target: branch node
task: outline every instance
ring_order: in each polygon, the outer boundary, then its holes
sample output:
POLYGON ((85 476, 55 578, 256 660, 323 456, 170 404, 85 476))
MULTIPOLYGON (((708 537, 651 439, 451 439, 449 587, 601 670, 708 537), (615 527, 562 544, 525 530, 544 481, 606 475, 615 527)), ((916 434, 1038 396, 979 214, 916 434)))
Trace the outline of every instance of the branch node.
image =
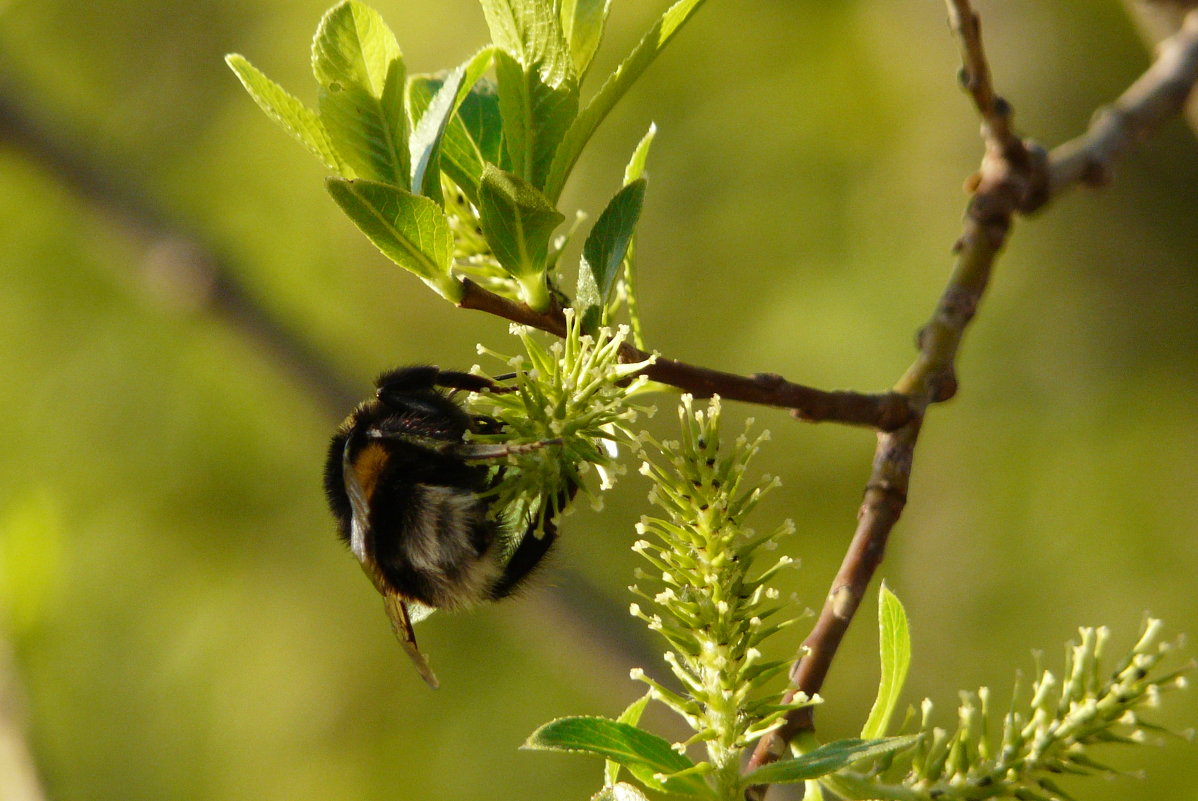
POLYGON ((781 386, 786 382, 783 376, 777 373, 769 372, 760 372, 749 375, 753 382, 765 389, 776 389, 781 386))
POLYGON ((954 367, 950 366, 932 378, 931 382, 932 402, 942 403, 952 399, 958 392, 959 384, 954 367))
POLYGON ((962 89, 967 92, 973 92, 977 85, 977 81, 974 75, 966 66, 959 67, 957 78, 962 89))

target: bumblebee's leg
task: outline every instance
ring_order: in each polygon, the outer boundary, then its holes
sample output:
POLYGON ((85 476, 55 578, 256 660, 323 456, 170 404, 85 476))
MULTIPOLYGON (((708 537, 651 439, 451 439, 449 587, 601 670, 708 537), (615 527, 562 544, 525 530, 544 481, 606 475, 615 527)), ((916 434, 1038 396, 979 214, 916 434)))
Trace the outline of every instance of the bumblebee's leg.
MULTIPOLYGON (((506 565, 502 573, 491 590, 491 597, 496 600, 512 595, 541 562, 553 545, 557 537, 557 529, 552 513, 545 516, 541 537, 536 536, 536 523, 530 525, 506 565)), ((572 485, 558 494, 555 508, 561 510, 572 500, 578 489, 577 485, 572 485)))
POLYGON ((540 563, 555 542, 557 534, 556 528, 551 521, 546 521, 542 534, 538 537, 535 532, 535 525, 531 526, 525 533, 520 543, 512 554, 502 573, 490 591, 491 599, 501 599, 512 594, 540 563))
POLYGON ((503 393, 515 391, 515 387, 505 387, 498 384, 493 380, 487 377, 465 372, 451 371, 438 371, 435 381, 435 385, 451 389, 475 392, 488 391, 498 393, 503 393))
POLYGON ((440 370, 434 366, 423 365, 398 368, 384 373, 377 378, 375 383, 380 393, 387 393, 400 394, 431 389, 436 386, 436 380, 440 370))
POLYGON ((459 371, 443 371, 432 365, 421 365, 394 369, 379 376, 375 383, 380 395, 399 396, 410 393, 428 390, 438 387, 475 392, 489 391, 494 392, 510 392, 515 388, 504 387, 487 377, 459 371))

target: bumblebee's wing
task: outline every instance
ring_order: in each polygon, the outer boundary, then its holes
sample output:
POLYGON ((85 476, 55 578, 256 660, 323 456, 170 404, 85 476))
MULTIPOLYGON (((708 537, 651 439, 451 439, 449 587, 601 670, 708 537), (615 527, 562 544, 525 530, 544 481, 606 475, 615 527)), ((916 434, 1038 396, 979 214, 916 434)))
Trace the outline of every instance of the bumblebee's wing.
POLYGON ((343 451, 342 464, 342 477, 351 508, 350 549, 380 594, 386 594, 386 586, 378 567, 371 555, 369 545, 373 538, 370 523, 369 504, 364 490, 359 481, 350 457, 351 438, 347 440, 343 451))
POLYGON ((406 601, 399 595, 389 590, 384 592, 384 602, 386 611, 391 621, 392 628, 404 649, 413 662, 419 674, 434 689, 439 688, 439 682, 417 644, 406 601))
MULTIPOLYGON (((352 509, 350 548, 362 567, 378 591, 383 595, 385 609, 394 632, 422 678, 433 688, 439 688, 438 681, 417 645, 406 601, 388 586, 371 554, 370 544, 373 538, 370 522, 368 501, 350 459, 350 443, 348 439, 343 453, 342 468, 343 478, 352 509)), ((427 616, 427 612, 422 613, 422 609, 417 610, 419 617, 427 616)))

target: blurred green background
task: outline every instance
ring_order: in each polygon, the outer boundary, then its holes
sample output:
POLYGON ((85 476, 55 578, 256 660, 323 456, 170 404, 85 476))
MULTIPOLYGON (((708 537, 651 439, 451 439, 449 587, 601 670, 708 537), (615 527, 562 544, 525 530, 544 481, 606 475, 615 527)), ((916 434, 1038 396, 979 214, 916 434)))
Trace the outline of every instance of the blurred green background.
MULTIPOLYGON (((23 142, 7 123, 0 147, 0 409, 0 624, 37 767, 51 799, 582 799, 600 784, 600 762, 515 750, 537 725, 561 714, 615 714, 641 691, 626 675, 635 663, 662 674, 651 640, 626 617, 633 523, 644 508, 645 482, 631 470, 601 513, 578 509, 539 584, 518 601, 428 621, 419 632, 444 688, 427 691, 392 639, 377 596, 333 535, 318 481, 327 436, 379 369, 415 361, 469 367, 478 342, 511 352, 506 322, 451 308, 371 249, 325 195, 322 168, 255 108, 221 58, 237 50, 306 101, 315 102, 306 49, 326 0, 0 2, 0 98, 42 130, 23 142), (245 291, 245 303, 192 268, 198 242, 216 256, 245 291), (291 340, 264 340, 255 308, 281 325, 291 340), (76 159, 63 173, 44 158, 57 142, 76 159)), ((880 572, 908 606, 916 651, 907 698, 932 697, 950 725, 958 689, 990 684, 1003 699, 1017 667, 1031 672, 1033 648, 1054 668, 1077 625, 1110 624, 1120 647, 1132 641, 1145 609, 1194 635, 1198 469, 1198 146, 1177 121, 1122 166, 1110 190, 1070 194, 1037 219, 1020 221, 962 355, 960 397, 931 414, 918 450, 910 501, 880 572)), ((939 1, 712 0, 602 128, 563 200, 595 215, 619 183, 624 161, 651 120, 659 126, 640 241, 641 303, 651 346, 668 355, 736 372, 773 371, 814 386, 882 390, 899 376, 946 277, 965 199, 959 187, 981 156, 974 113, 954 82, 958 60, 939 1)), ((1051 146, 1075 135, 1146 66, 1148 55, 1115 0, 1010 0, 980 3, 995 77, 1022 130, 1051 146)), ((760 529, 793 517, 802 568, 787 579, 799 605, 819 606, 849 537, 874 444, 869 431, 794 423, 779 410, 731 408, 731 419, 752 415, 774 435, 756 467, 786 480, 756 515, 760 529)), ((486 39, 474 0, 376 0, 416 72, 457 65, 486 39)), ((1101 755, 1146 777, 1069 783, 1081 799, 1195 798, 1192 743, 1101 755)), ((872 604, 853 628, 828 683, 819 722, 827 737, 853 735, 867 712, 877 672, 872 604)), ((617 1, 595 75, 605 74, 667 3, 617 1)), ((1198 695, 1172 695, 1156 719, 1179 730, 1198 723, 1198 695)), ((654 429, 668 434, 674 414, 665 398, 654 429)), ((672 720, 656 717, 661 732, 682 736, 672 720)))

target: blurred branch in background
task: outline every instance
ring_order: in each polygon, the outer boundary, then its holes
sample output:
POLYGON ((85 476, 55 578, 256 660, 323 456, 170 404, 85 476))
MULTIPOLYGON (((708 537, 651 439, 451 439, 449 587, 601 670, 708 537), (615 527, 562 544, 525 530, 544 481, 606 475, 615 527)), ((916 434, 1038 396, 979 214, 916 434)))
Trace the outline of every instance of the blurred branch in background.
MULTIPOLYGON (((1153 47, 1160 45, 1163 41, 1175 35, 1181 29, 1188 10, 1198 7, 1196 0, 1122 0, 1146 43, 1153 47)), ((1191 128, 1198 136, 1198 97, 1192 97, 1186 105, 1185 115, 1191 128)))
POLYGON ((1198 10, 1190 10, 1182 16, 1178 9, 1178 28, 1167 38, 1157 44, 1155 60, 1149 69, 1111 105, 1098 111, 1086 134, 1055 149, 1051 154, 1049 168, 1049 193, 1052 197, 1076 182, 1101 187, 1110 181, 1114 164, 1134 145, 1151 135, 1161 123, 1185 109, 1191 125, 1198 133, 1198 95, 1191 96, 1198 67, 1198 10))
POLYGON ((331 366, 302 339, 267 312, 240 282, 236 267, 222 254, 217 244, 174 217, 137 186, 122 180, 116 172, 88 159, 78 147, 21 98, 10 70, 8 81, 0 82, 0 144, 20 151, 109 218, 132 239, 139 242, 147 255, 140 265, 131 265, 148 290, 181 309, 203 309, 221 317, 261 348, 329 409, 344 411, 361 399, 338 379, 331 366))
MULTIPOLYGON (((979 171, 968 181, 972 196, 967 207, 963 232, 955 246, 956 264, 930 321, 919 331, 919 357, 894 387, 919 412, 956 395, 955 361, 960 342, 986 290, 996 256, 1003 247, 1015 216, 1039 209, 1074 184, 1102 185, 1108 182, 1114 165, 1133 145, 1148 137, 1162 122, 1181 111, 1198 77, 1198 10, 1187 12, 1177 32, 1159 46, 1155 62, 1114 104, 1098 114, 1087 133, 1047 153, 1032 141, 1020 139, 1011 129, 1012 108, 993 88, 983 46, 980 21, 968 0, 946 0, 950 25, 959 42, 962 61, 960 80, 979 114, 985 151, 979 171)), ((872 471, 858 516, 858 526, 814 628, 804 642, 792 676, 793 687, 783 699, 790 702, 797 694, 818 695, 840 644, 883 557, 888 538, 905 505, 915 447, 922 423, 922 415, 894 432, 879 432, 872 471)), ((780 759, 796 735, 813 729, 812 706, 789 712, 783 726, 759 742, 749 769, 780 759)), ((750 799, 764 798, 764 787, 751 788, 750 799)))
MULTIPOLYGON (((261 305, 241 283, 238 269, 207 236, 171 215, 137 186, 121 181, 114 172, 88 158, 55 128, 39 119, 35 110, 21 102, 11 83, 0 82, 0 145, 16 149, 49 172, 99 212, 110 217, 131 238, 140 243, 147 255, 141 265, 129 265, 150 292, 183 311, 201 310, 214 314, 263 350, 264 357, 298 381, 331 417, 341 417, 361 400, 361 393, 345 384, 328 361, 261 305)), ((604 654, 605 659, 626 665, 650 663, 657 658, 621 605, 610 601, 581 575, 572 572, 560 583, 545 588, 556 618, 568 621, 570 632, 604 654)), ((318 470, 321 455, 313 454, 313 472, 318 470)), ((316 521, 314 528, 321 529, 324 521, 316 521)))
MULTIPOLYGON (((835 422, 866 426, 885 431, 894 430, 909 422, 916 414, 904 396, 895 392, 869 394, 851 391, 828 391, 793 383, 774 373, 759 373, 742 376, 659 356, 641 372, 652 380, 680 389, 702 399, 718 395, 725 399, 789 409, 795 418, 810 422, 835 422)), ((555 303, 547 312, 539 312, 522 303, 495 294, 467 279, 459 305, 464 308, 479 310, 559 336, 565 335, 565 320, 561 307, 555 303)), ((621 348, 621 360, 626 363, 644 362, 650 358, 650 354, 625 342, 621 348)))
POLYGON ((19 684, 8 642, 0 635, 0 798, 4 801, 44 801, 45 795, 42 790, 32 756, 26 742, 23 702, 24 694, 19 684))

